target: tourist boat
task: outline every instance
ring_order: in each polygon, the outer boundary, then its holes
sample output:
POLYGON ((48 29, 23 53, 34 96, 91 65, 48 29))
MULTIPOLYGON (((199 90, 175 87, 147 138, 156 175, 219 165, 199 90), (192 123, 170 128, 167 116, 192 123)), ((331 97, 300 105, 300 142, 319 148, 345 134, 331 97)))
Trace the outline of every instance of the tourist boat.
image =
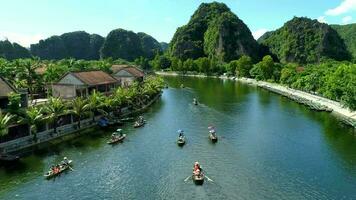
POLYGON ((182 136, 178 138, 177 142, 178 146, 183 146, 185 143, 185 138, 186 137, 182 136))
POLYGON ((114 144, 122 141, 126 138, 126 134, 124 134, 120 136, 116 136, 116 138, 112 139, 106 143, 110 144, 114 144))
POLYGON ((205 177, 204 173, 200 173, 199 175, 194 174, 194 171, 192 177, 193 182, 197 185, 202 185, 204 182, 205 177))
POLYGON ((143 121, 144 122, 140 122, 136 121, 133 126, 134 128, 138 128, 144 126, 145 122, 143 121))
POLYGON ((144 120, 144 119, 141 115, 136 122, 135 122, 133 126, 134 128, 138 128, 144 126, 145 122, 146 124, 146 120, 144 120))
POLYGON ((65 171, 67 171, 67 170, 72 168, 70 167, 72 164, 72 160, 69 160, 68 163, 68 165, 66 165, 60 164, 59 167, 60 165, 59 169, 60 168, 58 172, 56 173, 55 173, 51 170, 47 172, 44 176, 46 179, 50 179, 56 177, 65 171))
POLYGON ((216 134, 215 128, 211 126, 208 127, 209 131, 209 136, 210 140, 214 143, 218 141, 218 138, 216 134))
POLYGON ((120 134, 122 131, 122 129, 117 129, 116 132, 115 131, 112 135, 112 138, 106 143, 110 144, 114 144, 118 142, 120 142, 124 140, 126 136, 126 134, 120 134))
POLYGON ((0 154, 0 163, 3 164, 11 163, 19 161, 20 157, 18 156, 6 154, 0 154))

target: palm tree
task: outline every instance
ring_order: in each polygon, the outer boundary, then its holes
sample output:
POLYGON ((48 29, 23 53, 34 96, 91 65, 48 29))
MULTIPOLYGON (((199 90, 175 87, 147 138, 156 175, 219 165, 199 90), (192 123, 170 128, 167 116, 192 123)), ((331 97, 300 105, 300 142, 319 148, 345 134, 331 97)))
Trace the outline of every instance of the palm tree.
POLYGON ((8 113, 4 115, 1 111, 0 109, 0 136, 4 136, 8 134, 8 128, 11 122, 14 117, 15 116, 8 113))
POLYGON ((88 108, 90 111, 92 115, 92 120, 94 123, 95 119, 95 113, 99 108, 104 98, 102 94, 100 92, 96 92, 95 89, 92 94, 88 97, 88 108))
POLYGON ((42 112, 42 108, 35 107, 31 107, 26 110, 26 114, 24 118, 20 120, 20 124, 22 122, 26 123, 30 126, 30 130, 32 136, 33 134, 33 139, 36 143, 37 141, 37 126, 44 118, 42 112))
POLYGON ((90 108, 89 105, 86 100, 81 97, 77 97, 71 101, 72 110, 69 112, 71 113, 78 117, 78 129, 80 129, 81 125, 81 119, 82 117, 89 109, 90 108))
POLYGON ((57 131, 57 121, 60 115, 64 114, 66 109, 66 107, 63 101, 59 98, 52 98, 54 97, 50 98, 48 103, 45 105, 44 110, 44 111, 47 115, 46 119, 53 123, 54 131, 55 134, 57 131))

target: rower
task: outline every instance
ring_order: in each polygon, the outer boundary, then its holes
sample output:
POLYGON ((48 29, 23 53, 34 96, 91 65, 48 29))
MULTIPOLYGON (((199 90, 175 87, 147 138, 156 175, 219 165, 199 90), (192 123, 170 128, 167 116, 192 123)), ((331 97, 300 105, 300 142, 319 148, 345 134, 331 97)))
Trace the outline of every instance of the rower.
POLYGON ((69 161, 68 161, 67 157, 64 157, 63 162, 62 160, 62 165, 69 165, 69 161))

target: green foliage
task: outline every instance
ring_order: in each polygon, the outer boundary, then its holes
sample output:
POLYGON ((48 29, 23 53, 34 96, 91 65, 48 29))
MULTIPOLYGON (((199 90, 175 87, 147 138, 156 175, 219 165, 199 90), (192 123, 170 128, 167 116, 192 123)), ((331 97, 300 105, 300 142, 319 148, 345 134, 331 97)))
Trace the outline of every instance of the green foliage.
POLYGON ((251 76, 258 80, 267 80, 275 78, 274 76, 274 72, 275 64, 271 56, 268 55, 263 57, 262 61, 261 61, 254 66, 250 71, 251 76))
POLYGON ((21 95, 17 93, 12 92, 9 94, 9 98, 8 109, 10 113, 15 114, 19 113, 19 112, 21 105, 21 95))
POLYGON ((251 58, 249 56, 245 56, 245 55, 243 56, 237 60, 231 61, 229 64, 229 69, 230 73, 235 74, 240 77, 250 77, 249 71, 252 69, 253 65, 251 58))
POLYGON ((82 116, 86 114, 90 109, 90 105, 88 104, 87 100, 82 98, 83 97, 78 97, 72 100, 70 105, 72 109, 71 108, 70 113, 77 117, 78 121, 78 123, 77 125, 79 129, 81 126, 81 120, 82 116))
POLYGON ((136 65, 141 67, 142 69, 146 70, 150 70, 151 68, 151 66, 148 58, 145 58, 141 56, 141 57, 135 59, 135 63, 136 65))
POLYGON ((31 56, 30 52, 27 49, 16 43, 11 43, 10 41, 6 40, 4 41, 0 41, 0 58, 4 58, 10 60, 12 60, 20 58, 30 58, 31 56))
POLYGON ((26 112, 25 116, 20 120, 20 123, 25 123, 29 125, 31 133, 33 136, 34 141, 37 141, 37 127, 41 121, 45 118, 43 118, 42 108, 36 107, 31 107, 27 109, 26 112))
POLYGON ((0 109, 0 136, 3 136, 8 134, 8 130, 10 123, 11 125, 12 120, 14 117, 14 116, 8 113, 7 114, 3 114, 3 113, 0 109))
POLYGON ((54 131, 56 134, 57 130, 58 123, 57 121, 59 117, 67 112, 67 108, 64 102, 59 98, 55 98, 51 97, 44 107, 44 113, 46 114, 46 118, 49 122, 53 123, 54 127, 54 131))
POLYGON ((260 38, 259 41, 262 45, 268 46, 271 52, 276 55, 281 62, 313 63, 321 61, 324 58, 331 58, 337 60, 346 60, 351 59, 344 42, 337 33, 337 32, 328 25, 323 23, 320 23, 316 20, 312 20, 304 17, 300 18, 294 17, 293 19, 285 23, 284 26, 273 32, 269 32, 260 38))
POLYGON ((353 60, 356 61, 356 23, 352 23, 354 24, 340 25, 331 25, 331 27, 337 31, 340 36, 344 41, 348 50, 352 55, 353 56, 353 60))
POLYGON ((156 70, 165 69, 169 68, 171 65, 171 61, 167 56, 163 55, 161 55, 157 54, 154 59, 150 62, 152 67, 156 70))

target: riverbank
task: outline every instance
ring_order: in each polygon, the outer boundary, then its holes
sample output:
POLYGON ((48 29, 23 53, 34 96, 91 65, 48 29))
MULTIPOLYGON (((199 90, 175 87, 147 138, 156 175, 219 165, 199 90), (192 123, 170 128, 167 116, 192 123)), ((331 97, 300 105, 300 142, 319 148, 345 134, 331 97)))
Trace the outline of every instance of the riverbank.
MULTIPOLYGON (((11 141, 4 143, 0 144, 0 147, 3 151, 3 153, 10 154, 20 155, 28 149, 30 149, 34 147, 48 144, 57 143, 56 141, 60 141, 60 142, 77 137, 83 135, 86 129, 92 128, 97 126, 97 121, 103 116, 97 116, 95 121, 93 123, 92 119, 85 119, 81 121, 81 128, 79 129, 76 128, 76 124, 70 124, 62 126, 57 128, 57 133, 53 133, 52 129, 43 132, 37 133, 37 142, 33 142, 33 136, 31 135, 11 141)), ((127 109, 129 108, 121 108, 122 113, 120 117, 124 117, 141 113, 144 111, 160 98, 162 91, 154 97, 149 102, 138 109, 132 110, 127 109)))
MULTIPOLYGON (((318 111, 324 111, 331 112, 341 118, 342 121, 347 124, 356 128, 356 112, 344 107, 338 102, 322 97, 305 92, 298 90, 293 89, 285 86, 273 83, 262 81, 258 81, 254 79, 246 78, 241 78, 221 76, 212 76, 212 77, 224 79, 229 79, 256 86, 270 91, 279 94, 299 103, 303 104, 309 107, 310 109, 318 111)), ((156 74, 164 76, 180 76, 203 77, 207 77, 206 75, 200 74, 187 74, 183 75, 176 72, 156 72, 156 74)))

